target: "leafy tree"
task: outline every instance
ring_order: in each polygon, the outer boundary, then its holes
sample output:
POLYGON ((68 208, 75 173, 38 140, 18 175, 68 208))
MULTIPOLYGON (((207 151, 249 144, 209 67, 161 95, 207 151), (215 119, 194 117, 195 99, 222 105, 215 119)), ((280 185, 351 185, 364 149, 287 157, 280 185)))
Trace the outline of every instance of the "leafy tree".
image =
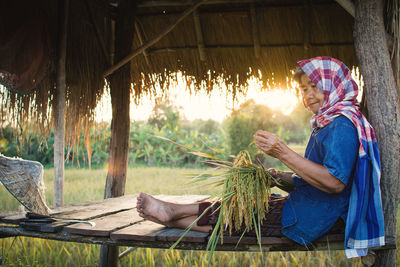
POLYGON ((155 105, 153 109, 153 112, 149 118, 148 121, 149 124, 157 126, 159 130, 165 126, 171 128, 169 129, 173 129, 179 126, 180 120, 179 108, 171 104, 171 103, 168 99, 158 98, 155 101, 155 105))
POLYGON ((224 127, 227 129, 228 141, 231 154, 237 154, 239 151, 247 149, 253 156, 258 150, 253 146, 248 147, 252 143, 254 134, 258 129, 266 130, 275 134, 281 139, 288 143, 298 143, 303 144, 306 142, 310 132, 309 121, 311 113, 304 109, 302 104, 297 105, 295 109, 290 116, 285 115, 279 111, 273 111, 266 106, 257 104, 251 99, 242 104, 238 110, 233 111, 230 117, 224 122, 224 127))

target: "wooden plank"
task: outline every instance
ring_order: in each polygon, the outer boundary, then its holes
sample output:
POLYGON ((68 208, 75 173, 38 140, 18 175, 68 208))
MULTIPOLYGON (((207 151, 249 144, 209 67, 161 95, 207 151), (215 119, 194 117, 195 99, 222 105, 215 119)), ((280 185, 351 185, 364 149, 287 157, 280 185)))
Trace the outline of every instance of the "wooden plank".
MULTIPOLYGON (((150 242, 153 241, 174 242, 178 240, 184 232, 184 229, 170 228, 148 221, 144 221, 126 228, 122 229, 111 234, 111 239, 117 241, 123 240, 138 241, 146 241, 150 242)), ((286 247, 291 250, 295 248, 299 250, 316 249, 322 246, 326 246, 329 242, 332 245, 337 244, 339 248, 343 246, 344 236, 342 235, 323 236, 308 247, 302 246, 285 237, 263 237, 261 243, 263 246, 286 247)), ((182 242, 189 242, 198 243, 207 242, 209 234, 195 231, 189 231, 181 241, 182 242)), ((241 236, 224 236, 224 242, 222 246, 227 245, 237 245, 237 244, 241 236)), ((256 237, 243 237, 238 245, 258 245, 256 237)))
POLYGON ((67 223, 62 222, 46 223, 30 223, 22 222, 18 225, 20 225, 20 227, 30 231, 36 231, 46 233, 55 233, 59 232, 63 229, 66 224, 67 223))
MULTIPOLYGON (((20 227, 13 227, 0 225, 0 237, 13 236, 23 236, 46 239, 72 242, 76 242, 94 244, 107 244, 119 246, 130 246, 154 248, 164 248, 168 249, 172 245, 171 242, 159 241, 116 240, 103 237, 94 237, 70 234, 66 232, 56 233, 43 233, 35 231, 29 231, 20 227)), ((312 249, 315 250, 343 250, 343 242, 338 246, 334 245, 338 243, 329 243, 324 243, 318 244, 314 247, 308 248, 298 245, 291 246, 285 245, 262 245, 262 251, 304 251, 312 249)), ((237 247, 236 244, 229 244, 225 243, 221 246, 217 246, 216 250, 223 251, 259 251, 258 245, 250 245, 240 244, 237 247)), ((205 250, 207 243, 180 242, 176 249, 195 250, 205 250)), ((373 248, 377 250, 396 249, 396 245, 393 240, 393 244, 388 242, 384 247, 373 248)))
MULTIPOLYGON (((223 241, 224 244, 237 244, 239 240, 240 240, 240 245, 241 244, 252 245, 257 245, 257 238, 255 237, 244 236, 241 240, 240 239, 240 236, 224 236, 223 241)), ((262 237, 261 240, 261 244, 264 245, 291 245, 295 244, 294 242, 289 239, 285 237, 262 237)))
POLYGON ((0 222, 2 218, 11 216, 15 215, 19 215, 22 213, 18 211, 14 211, 12 212, 0 213, 0 222))
MULTIPOLYGON (((163 226, 150 221, 144 221, 111 233, 110 238, 116 240, 126 240, 149 241, 163 240, 166 241, 176 241, 180 236, 183 232, 183 230, 177 229, 169 229, 163 226)), ((162 195, 154 196, 160 200, 167 201, 182 204, 188 204, 203 201, 209 198, 209 196, 199 195, 188 195, 180 196, 162 195)), ((198 240, 198 232, 194 233, 189 233, 185 240, 198 240)), ((205 241, 205 237, 209 234, 203 234, 204 238, 203 241, 205 241)))
MULTIPOLYGON (((111 233, 110 238, 113 240, 122 240, 145 241, 153 241, 174 242, 178 240, 184 232, 185 230, 174 228, 169 228, 159 224, 149 221, 145 221, 120 230, 115 232, 111 233)), ((207 241, 208 233, 204 233, 195 231, 191 231, 186 234, 182 240, 182 242, 195 242, 199 243, 207 241)))
POLYGON ((21 212, 19 212, 15 214, 9 214, 1 218, 0 217, 0 222, 6 223, 9 224, 14 224, 18 225, 24 218, 25 220, 25 213, 21 212))
POLYGON ((118 231, 111 233, 110 238, 113 240, 124 240, 147 241, 156 241, 156 235, 166 227, 162 225, 154 223, 150 221, 145 221, 138 223, 129 227, 127 227, 118 231))
POLYGON ((130 209, 132 210, 125 211, 91 220, 91 222, 97 224, 93 227, 87 224, 81 223, 74 224, 64 227, 64 231, 74 234, 77 234, 91 236, 102 236, 106 237, 109 236, 111 231, 134 224, 138 222, 143 220, 139 215, 135 209, 130 209))
MULTIPOLYGON (((165 227, 164 230, 159 232, 156 236, 156 240, 160 241, 173 242, 177 241, 182 235, 185 231, 186 230, 174 228, 169 228, 165 227)), ((207 242, 207 238, 209 235, 209 233, 200 232, 196 231, 190 231, 182 238, 181 242, 187 242, 200 243, 207 242)))
MULTIPOLYGON (((109 213, 114 211, 131 209, 136 207, 136 201, 137 195, 128 195, 122 197, 106 199, 107 200, 99 200, 83 203, 76 204, 72 204, 67 206, 59 207, 51 210, 50 217, 56 217, 74 219, 87 219, 87 214, 91 217, 104 213, 109 213)), ((14 224, 18 224, 26 218, 24 213, 21 212, 13 214, 8 214, 4 217, 0 217, 0 221, 6 223, 14 224)))
MULTIPOLYGON (((137 213, 136 209, 131 209, 126 211, 115 213, 110 215, 104 216, 90 220, 96 224, 94 227, 86 224, 80 223, 69 225, 64 228, 65 231, 71 233, 92 236, 109 236, 111 232, 134 224, 143 220, 137 213)), ((181 196, 167 195, 158 195, 157 198, 166 201, 183 204, 187 204, 206 199, 209 196, 199 195, 185 195, 181 196)), ((135 199, 135 207, 136 205, 136 197, 135 199)))
MULTIPOLYGON (((52 209, 51 214, 52 217, 71 219, 77 219, 86 220, 118 212, 135 208, 137 195, 127 195, 121 197, 99 200, 83 203, 69 205, 52 209)), ((170 195, 157 195, 155 197, 164 201, 168 201, 176 203, 187 204, 205 200, 210 196, 202 195, 184 195, 180 196, 170 195)), ((0 217, 0 222, 12 224, 17 224, 17 225, 25 219, 25 213, 19 212, 7 213, 0 217)), ((51 227, 50 223, 47 227, 51 227)))
POLYGON ((137 195, 128 195, 124 196, 115 198, 110 198, 99 201, 90 202, 78 205, 70 209, 61 209, 61 211, 56 213, 52 213, 52 217, 61 218, 86 220, 126 210, 131 209, 136 207, 136 203, 137 195))

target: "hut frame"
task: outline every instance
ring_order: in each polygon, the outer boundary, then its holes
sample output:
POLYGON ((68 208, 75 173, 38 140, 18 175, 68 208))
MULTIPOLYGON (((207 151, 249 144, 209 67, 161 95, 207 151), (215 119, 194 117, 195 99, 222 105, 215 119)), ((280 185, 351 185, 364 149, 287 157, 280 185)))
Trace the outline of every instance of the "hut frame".
MULTIPOLYGON (((141 88, 140 83, 150 88, 150 84, 168 82, 169 74, 175 71, 181 66, 186 69, 185 74, 197 76, 193 83, 199 86, 201 80, 207 79, 204 73, 218 52, 226 52, 226 58, 237 49, 241 51, 252 50, 247 56, 258 61, 264 61, 268 54, 265 50, 280 49, 299 49, 304 57, 311 57, 319 48, 337 47, 338 55, 343 55, 355 47, 355 53, 349 56, 350 65, 359 64, 364 77, 366 88, 365 99, 370 121, 376 130, 382 156, 382 197, 384 209, 386 240, 392 243, 395 238, 397 208, 399 201, 398 196, 400 192, 400 137, 399 90, 400 84, 399 61, 399 30, 393 30, 394 34, 385 32, 384 17, 384 5, 391 0, 336 0, 339 5, 354 17, 354 41, 349 39, 314 42, 310 18, 314 7, 332 5, 335 1, 302 1, 298 0, 276 1, 271 0, 261 1, 208 0, 186 1, 169 0, 145 1, 114 0, 110 1, 94 1, 84 0, 84 4, 97 44, 96 53, 100 54, 99 71, 90 79, 98 81, 84 86, 86 88, 96 87, 97 91, 88 92, 91 105, 76 114, 78 118, 83 114, 90 114, 104 87, 103 77, 107 77, 110 81, 113 110, 112 133, 109 170, 106 183, 105 198, 123 196, 126 176, 129 130, 129 107, 132 77, 138 77, 144 73, 159 73, 158 79, 153 80, 144 74, 142 82, 137 81, 134 95, 138 97, 149 89, 141 88), (260 33, 260 13, 269 8, 301 8, 304 15, 301 21, 303 27, 298 39, 274 42, 260 33), (248 14, 248 42, 229 42, 215 43, 213 39, 208 39, 207 31, 202 16, 229 12, 233 14, 243 12, 248 14), (168 16, 176 17, 169 25, 157 31, 145 19, 160 16, 161 9, 168 9, 168 16), (109 22, 115 20, 115 28, 111 22, 106 26, 99 24, 94 5, 107 6, 106 11, 109 15, 105 20, 109 22), (183 23, 190 25, 194 35, 185 35, 189 42, 182 44, 170 42, 177 33, 185 34, 183 23), (186 65, 180 65, 170 59, 179 59, 183 55, 195 66, 191 69, 186 65), (160 72, 159 64, 169 70, 164 73, 160 72), (129 38, 123 37, 123 31, 129 32, 129 38), (156 56, 160 59, 158 64, 152 63, 156 56), (154 36, 150 39, 145 38, 147 34, 154 36), (196 56, 197 61, 191 61, 196 56)), ((78 125, 65 125, 65 113, 70 114, 70 106, 65 110, 66 97, 72 88, 82 87, 81 79, 69 79, 71 59, 68 55, 71 30, 68 26, 72 24, 70 8, 75 2, 71 0, 59 0, 57 50, 56 79, 49 82, 56 85, 56 90, 50 87, 55 97, 53 118, 56 135, 55 156, 55 206, 63 205, 63 186, 65 127, 76 134, 78 125)), ((111 266, 116 263, 118 254, 116 245, 103 245, 102 250, 102 266, 111 266)), ((382 250, 377 252, 378 257, 375 266, 394 266, 396 252, 392 250, 382 250)), ((219 65, 214 62, 218 73, 227 73, 227 82, 236 85, 243 83, 244 71, 240 70, 241 79, 237 80, 228 75, 235 73, 228 65, 219 65)), ((286 63, 280 66, 287 75, 290 69, 286 63)), ((269 67, 264 64, 253 64, 254 68, 269 67)), ((349 18, 342 14, 342 18, 348 22, 349 18)), ((233 95, 240 87, 234 86, 233 95)), ((28 96, 23 102, 32 100, 28 96)))

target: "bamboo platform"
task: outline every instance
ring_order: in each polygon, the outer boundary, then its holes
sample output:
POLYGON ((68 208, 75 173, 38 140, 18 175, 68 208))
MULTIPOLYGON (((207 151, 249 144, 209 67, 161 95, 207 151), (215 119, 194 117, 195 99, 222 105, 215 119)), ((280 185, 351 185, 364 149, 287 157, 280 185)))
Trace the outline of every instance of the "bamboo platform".
MULTIPOLYGON (((181 237, 184 230, 166 227, 143 219, 139 216, 136 210, 136 195, 128 195, 120 197, 60 207, 52 211, 52 216, 67 219, 78 219, 93 222, 96 226, 91 226, 87 224, 57 221, 50 223, 27 222, 24 214, 15 212, 11 213, 0 214, 0 238, 16 236, 22 236, 71 242, 75 242, 121 246, 160 248, 168 248, 181 237)), ((288 251, 329 250, 343 249, 344 235, 328 235, 320 238, 307 247, 299 245, 287 238, 267 237, 262 238, 262 251, 288 251)), ((238 245, 239 236, 226 236, 222 245, 217 246, 216 250, 227 251, 261 251, 255 237, 243 237, 238 245)), ((207 245, 209 234, 195 231, 189 231, 176 248, 191 250, 205 250, 207 245)), ((199 195, 173 196, 169 195, 160 195, 156 198, 177 203, 191 203, 206 200, 207 196, 199 195)), ((380 248, 395 248, 394 244, 380 248)))

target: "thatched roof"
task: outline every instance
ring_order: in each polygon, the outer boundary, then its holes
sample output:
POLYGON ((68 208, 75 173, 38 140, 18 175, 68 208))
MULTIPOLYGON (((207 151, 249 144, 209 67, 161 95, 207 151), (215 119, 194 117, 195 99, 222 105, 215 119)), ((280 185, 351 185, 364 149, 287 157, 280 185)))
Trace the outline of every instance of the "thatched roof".
MULTIPOLYGON (((250 1, 208 0, 173 28, 166 36, 131 60, 132 70, 133 95, 138 98, 145 92, 151 92, 156 84, 166 89, 173 73, 180 71, 187 75, 187 80, 193 82, 197 89, 211 90, 214 83, 219 83, 218 77, 229 84, 233 93, 246 83, 247 78, 254 74, 266 83, 286 83, 286 77, 290 76, 297 60, 320 55, 328 55, 338 58, 350 66, 357 64, 353 43, 353 18, 333 0, 276 0, 250 1)), ((78 131, 77 124, 84 118, 91 118, 96 105, 104 90, 103 72, 116 62, 112 62, 112 34, 118 1, 92 0, 70 0, 67 54, 67 129, 71 132, 78 131)), ((55 79, 57 27, 57 1, 42 0, 36 2, 35 8, 44 13, 50 44, 49 54, 50 58, 44 79, 36 83, 33 93, 24 95, 7 92, 2 94, 3 110, 3 121, 10 118, 10 114, 18 114, 21 122, 23 118, 34 117, 41 126, 51 124, 55 79)), ((170 23, 191 6, 192 1, 164 0, 143 1, 137 1, 136 23, 137 27, 132 50, 136 49, 159 34, 170 23)), ((33 88, 21 88, 27 91, 33 88)))
MULTIPOLYGON (((213 82, 214 77, 222 74, 228 83, 243 85, 251 74, 259 75, 259 69, 263 80, 266 82, 274 77, 275 81, 286 83, 286 77, 290 76, 297 60, 320 55, 329 55, 339 58, 351 66, 356 64, 356 60, 353 42, 353 18, 334 1, 313 1, 309 6, 305 6, 302 0, 270 1, 238 1, 222 4, 229 1, 209 1, 217 4, 202 5, 198 9, 205 56, 203 62, 200 58, 199 48, 194 15, 190 15, 180 23, 166 36, 147 51, 147 58, 142 54, 132 60, 133 70, 132 74, 133 80, 137 81, 141 79, 140 73, 150 74, 154 72, 159 73, 181 71, 195 78, 197 82, 204 80, 213 82), (257 56, 255 43, 259 44, 257 56), (211 79, 208 70, 212 70, 211 79)), ((137 21, 143 36, 149 38, 156 35, 175 17, 182 13, 189 6, 185 5, 172 6, 173 0, 170 6, 154 6, 155 0, 152 5, 141 4, 137 15, 137 21)), ((134 47, 140 46, 140 41, 136 37, 134 47)))

